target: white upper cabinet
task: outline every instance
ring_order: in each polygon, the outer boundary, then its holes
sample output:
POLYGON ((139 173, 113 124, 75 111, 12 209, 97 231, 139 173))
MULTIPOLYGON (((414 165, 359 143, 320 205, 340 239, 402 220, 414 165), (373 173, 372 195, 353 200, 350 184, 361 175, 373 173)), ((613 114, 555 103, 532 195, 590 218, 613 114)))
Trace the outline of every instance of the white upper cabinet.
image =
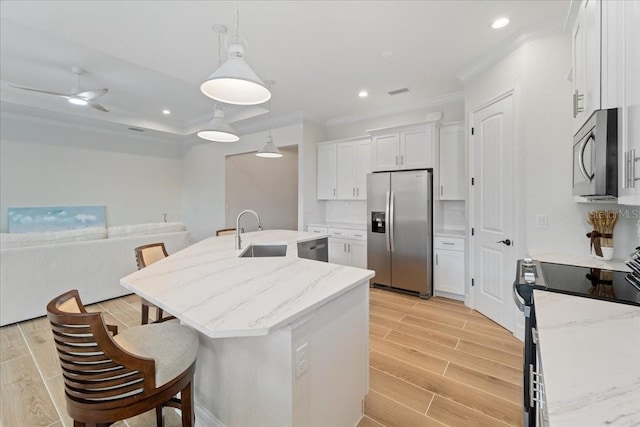
POLYGON ((573 55, 573 72, 572 76, 573 84, 573 133, 577 132, 594 111, 601 108, 601 101, 600 97, 601 87, 601 0, 583 0, 572 33, 573 55))
POLYGON ((357 144, 356 167, 356 199, 361 200, 366 200, 367 196, 367 174, 372 173, 371 152, 371 138, 367 138, 357 144))
POLYGON ((432 122, 394 128, 371 131, 372 137, 372 171, 387 171, 407 169, 421 169, 434 167, 434 146, 438 137, 436 123, 432 122))
POLYGON ((623 78, 623 86, 620 92, 622 98, 619 122, 619 195, 618 202, 622 204, 640 206, 640 23, 640 1, 622 1, 617 10, 622 16, 622 27, 618 26, 615 28, 623 34, 621 66, 623 78))
POLYGON ((336 199, 337 195, 336 164, 336 153, 337 151, 335 143, 323 143, 317 145, 317 199, 336 199))
POLYGON ((359 138, 359 139, 318 144, 318 172, 317 176, 318 184, 318 199, 361 200, 366 200, 366 174, 371 172, 371 142, 369 138, 359 138))
POLYGON ((465 147, 465 129, 463 121, 444 125, 440 128, 439 170, 440 188, 434 190, 439 192, 439 200, 466 200, 466 194, 465 147))
POLYGON ((372 167, 374 171, 383 171, 396 170, 400 169, 400 140, 399 133, 396 132, 391 134, 372 135, 372 167))

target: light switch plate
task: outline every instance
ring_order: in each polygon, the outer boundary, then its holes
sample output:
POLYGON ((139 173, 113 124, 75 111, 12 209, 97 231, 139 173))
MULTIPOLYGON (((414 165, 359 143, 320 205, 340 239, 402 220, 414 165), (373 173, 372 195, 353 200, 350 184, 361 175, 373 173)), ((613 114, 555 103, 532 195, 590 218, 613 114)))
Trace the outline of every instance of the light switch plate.
POLYGON ((304 374, 308 369, 309 361, 308 342, 306 342, 296 349, 295 359, 296 363, 296 378, 297 378, 304 374))
POLYGON ((536 217, 536 228, 540 230, 544 230, 548 228, 548 215, 542 214, 537 214, 536 217))

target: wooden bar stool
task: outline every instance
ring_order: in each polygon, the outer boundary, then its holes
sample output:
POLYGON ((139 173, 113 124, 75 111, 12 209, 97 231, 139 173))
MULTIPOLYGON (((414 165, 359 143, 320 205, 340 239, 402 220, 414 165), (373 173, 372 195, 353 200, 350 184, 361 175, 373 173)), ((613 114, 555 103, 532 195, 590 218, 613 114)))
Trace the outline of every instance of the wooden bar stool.
POLYGON ((236 228, 222 228, 224 229, 220 229, 216 230, 216 236, 227 235, 235 234, 236 232, 236 228))
MULTIPOLYGON (((135 248, 135 253, 137 265, 139 270, 168 256, 164 243, 160 242, 145 245, 135 248)), ((155 307, 157 315, 156 322, 163 322, 163 321, 175 319, 174 316, 163 317, 163 311, 161 308, 157 307, 145 299, 141 297, 141 324, 149 324, 149 307, 155 307)))
POLYGON ((160 323, 127 329, 118 334, 117 327, 105 323, 101 313, 88 313, 82 303, 77 290, 71 290, 53 299, 47 306, 47 315, 50 323, 64 378, 67 412, 74 421, 74 427, 94 426, 107 426, 117 421, 135 416, 155 408, 157 425, 162 427, 162 407, 167 406, 179 408, 182 412, 182 427, 194 426, 193 396, 193 379, 198 348, 198 336, 192 329, 174 322, 160 323), (174 397, 180 392, 180 399, 174 397))

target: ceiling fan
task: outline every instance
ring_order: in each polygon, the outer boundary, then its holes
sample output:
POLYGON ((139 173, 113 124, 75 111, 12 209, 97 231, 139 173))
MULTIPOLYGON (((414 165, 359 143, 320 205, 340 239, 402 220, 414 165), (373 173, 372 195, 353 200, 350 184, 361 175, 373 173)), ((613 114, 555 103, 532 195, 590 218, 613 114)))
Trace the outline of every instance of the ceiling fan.
POLYGON ((69 94, 60 93, 17 86, 13 86, 13 87, 24 90, 62 97, 67 99, 72 104, 84 106, 89 106, 103 112, 109 112, 109 110, 103 106, 93 101, 96 98, 100 97, 108 92, 107 88, 86 91, 80 88, 80 76, 86 72, 84 69, 77 67, 72 67, 71 71, 76 74, 76 86, 72 88, 69 94))

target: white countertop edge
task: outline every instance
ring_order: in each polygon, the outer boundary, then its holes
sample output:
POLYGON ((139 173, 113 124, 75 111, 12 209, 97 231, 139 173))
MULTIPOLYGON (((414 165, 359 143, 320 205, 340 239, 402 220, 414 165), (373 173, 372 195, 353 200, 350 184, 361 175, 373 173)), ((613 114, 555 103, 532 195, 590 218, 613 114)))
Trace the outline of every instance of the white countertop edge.
POLYGON ((356 230, 367 230, 367 223, 310 223, 305 226, 310 226, 321 227, 332 228, 353 229, 356 230))
POLYGON ((624 262, 624 260, 618 259, 606 260, 598 259, 593 256, 589 255, 561 254, 552 253, 534 253, 530 256, 535 260, 553 263, 593 268, 598 268, 608 270, 627 272, 631 272, 631 270, 624 262))

